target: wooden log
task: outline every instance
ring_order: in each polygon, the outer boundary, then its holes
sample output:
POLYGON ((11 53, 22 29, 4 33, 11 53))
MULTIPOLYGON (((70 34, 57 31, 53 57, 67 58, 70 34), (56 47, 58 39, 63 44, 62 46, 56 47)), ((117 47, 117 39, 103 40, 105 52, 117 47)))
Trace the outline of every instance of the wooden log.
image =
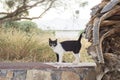
POLYGON ((93 29, 93 45, 98 45, 99 43, 99 24, 98 24, 100 19, 99 18, 95 18, 94 20, 93 29))
POLYGON ((103 77, 101 80, 120 80, 120 74, 119 76, 120 72, 120 71, 116 70, 111 70, 113 71, 108 71, 103 77))
POLYGON ((116 14, 116 15, 120 15, 120 9, 116 14))
POLYGON ((120 2, 119 0, 111 0, 108 4, 107 2, 107 6, 106 4, 105 6, 101 11, 100 13, 104 13, 110 10, 116 5, 120 2))
POLYGON ((117 23, 114 25, 112 26, 115 28, 120 28, 120 22, 118 23, 117 23))
POLYGON ((109 16, 108 20, 120 20, 120 15, 115 15, 110 17, 109 16))
POLYGON ((92 16, 94 16, 99 10, 99 5, 94 6, 91 10, 93 11, 89 14, 92 16))
MULTIPOLYGON (((115 54, 120 54, 120 45, 119 47, 120 41, 119 43, 120 37, 119 39, 120 35, 119 37, 120 31, 120 25, 116 27, 113 27, 117 25, 115 25, 111 27, 113 28, 111 29, 108 28, 110 27, 107 27, 108 29, 106 33, 105 34, 102 34, 102 36, 100 40, 100 44, 101 43, 103 48, 102 48, 104 53, 109 53, 113 52, 115 54), (103 35, 105 35, 106 34, 106 35, 102 41, 102 39, 103 35)), ((106 29, 105 27, 104 29, 106 29)), ((120 24, 120 23, 119 22, 119 24, 120 24)), ((103 31, 103 30, 102 29, 102 31, 103 31)))
MULTIPOLYGON (((117 6, 111 10, 103 15, 100 19, 99 24, 100 25, 101 25, 101 22, 110 17, 116 13, 120 10, 120 6, 117 6)), ((88 24, 94 24, 94 21, 97 16, 98 15, 96 15, 92 17, 88 24)), ((103 22, 103 24, 104 24, 104 23, 103 22)), ((90 41, 90 38, 89 39, 90 41)), ((100 26, 99 26, 99 27, 100 27, 100 26)))
MULTIPOLYGON (((115 55, 118 55, 119 53, 120 48, 119 43, 120 27, 120 20, 118 16, 120 15, 120 8, 119 4, 113 3, 115 4, 111 4, 113 5, 109 7, 111 8, 106 8, 105 10, 109 9, 108 10, 108 11, 103 12, 102 15, 98 17, 99 14, 101 14, 99 11, 100 10, 98 6, 97 5, 96 10, 92 16, 90 21, 89 21, 88 25, 92 25, 93 28, 87 31, 92 32, 88 35, 92 34, 91 38, 88 38, 94 41, 93 42, 93 48, 92 50, 88 50, 88 52, 94 56, 94 58, 96 61, 97 65, 97 69, 99 69, 97 76, 97 80, 110 80, 110 79, 103 79, 104 75, 108 74, 107 73, 112 71, 112 70, 107 68, 109 67, 113 69, 118 69, 118 67, 120 72, 120 64, 119 59, 120 61, 120 55, 119 57, 115 55), (106 41, 108 44, 109 45, 105 47, 104 44, 106 44, 106 41), (96 53, 98 58, 98 60, 101 62, 98 62, 96 58, 96 53), (101 65, 102 61, 105 61, 105 63, 101 65), (106 48, 110 48, 106 51, 102 51, 105 50, 106 50, 106 48), (111 52, 112 53, 106 54, 107 52, 111 52), (115 40, 115 45, 114 43, 115 40), (110 55, 113 54, 112 56, 110 55), (114 64, 111 63, 116 63, 114 64), (117 15, 117 19, 116 17, 117 15), (93 35, 92 33, 93 31, 93 35), (108 41, 106 40, 110 40, 108 41), (114 42, 111 42, 112 41, 114 42), (113 45, 115 46, 112 46, 113 45), (115 48, 112 48, 113 47, 115 48), (110 65, 109 64, 110 62, 110 65)), ((102 0, 105 1, 109 2, 110 0, 102 0)), ((113 78, 116 80, 119 80, 117 79, 113 78)), ((111 76, 110 74, 108 77, 111 76)), ((113 0, 110 1, 114 1, 115 0, 113 0)), ((106 5, 102 6, 105 8, 104 6, 106 5)), ((89 26, 88 30, 90 28, 89 26)), ((114 80, 112 78, 111 80, 114 80)), ((119 1, 120 1, 120 0, 117 0, 119 1)))
POLYGON ((99 18, 95 18, 93 30, 93 44, 95 47, 97 54, 97 58, 98 56, 99 63, 104 63, 104 60, 102 51, 100 47, 99 40, 99 34, 100 22, 99 23, 100 19, 99 18))
POLYGON ((102 22, 100 26, 102 27, 109 26, 111 26, 117 24, 119 24, 120 22, 120 20, 115 21, 117 20, 105 20, 103 21, 102 22))
POLYGON ((100 18, 96 18, 94 19, 93 28, 93 45, 95 45, 98 57, 99 63, 104 63, 104 60, 102 50, 100 49, 99 38, 99 31, 101 22, 109 17, 113 15, 117 12, 118 12, 118 11, 120 8, 120 6, 116 6, 115 8, 106 13, 99 19, 100 18))
POLYGON ((104 56, 106 63, 105 62, 106 67, 110 70, 119 70, 120 68, 119 56, 113 53, 105 53, 104 56))
POLYGON ((100 63, 104 64, 104 60, 102 50, 100 46, 101 45, 96 45, 98 46, 95 46, 97 52, 98 60, 99 60, 98 63, 100 63))
POLYGON ((99 58, 100 63, 104 63, 103 54, 102 55, 102 50, 99 43, 99 31, 101 22, 112 15, 116 13, 119 8, 120 10, 120 7, 116 6, 118 7, 116 7, 112 10, 106 13, 99 19, 100 18, 95 18, 94 22, 93 26, 94 24, 93 31, 93 45, 96 45, 96 49, 98 56, 98 60, 99 58))
POLYGON ((102 21, 112 16, 120 10, 120 6, 115 6, 114 8, 103 15, 100 19, 100 25, 102 21))
POLYGON ((109 2, 111 0, 103 0, 101 1, 105 1, 109 2))
MULTIPOLYGON (((105 38, 115 33, 115 29, 112 29, 102 35, 100 39, 99 47, 102 53, 105 54, 103 52, 102 43, 105 38)), ((102 57, 103 57, 103 56, 102 55, 102 57)))
POLYGON ((92 24, 88 24, 85 30, 86 33, 87 31, 85 38, 89 40, 87 41, 90 41, 92 35, 92 31, 93 25, 92 24))
POLYGON ((98 13, 100 13, 100 10, 109 2, 107 1, 102 1, 101 3, 95 6, 91 9, 93 11, 90 13, 92 17, 93 16, 94 16, 98 13))

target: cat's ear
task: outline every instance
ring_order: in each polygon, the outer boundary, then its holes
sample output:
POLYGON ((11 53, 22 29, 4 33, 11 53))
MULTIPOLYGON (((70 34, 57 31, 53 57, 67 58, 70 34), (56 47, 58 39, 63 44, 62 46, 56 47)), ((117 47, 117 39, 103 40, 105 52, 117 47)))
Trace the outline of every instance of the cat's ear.
POLYGON ((55 41, 57 42, 57 38, 55 41))
POLYGON ((50 37, 49 40, 50 41, 51 41, 50 37))

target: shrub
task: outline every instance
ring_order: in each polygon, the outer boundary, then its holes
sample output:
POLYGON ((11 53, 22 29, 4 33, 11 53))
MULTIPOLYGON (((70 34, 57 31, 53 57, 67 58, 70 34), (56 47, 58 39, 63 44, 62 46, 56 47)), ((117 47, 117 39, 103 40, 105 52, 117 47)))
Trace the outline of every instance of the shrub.
POLYGON ((9 22, 5 22, 3 25, 4 28, 12 28, 23 31, 24 32, 31 33, 32 32, 39 33, 43 31, 37 27, 37 24, 31 21, 7 21, 9 22))
POLYGON ((15 21, 8 21, 4 23, 3 26, 5 28, 17 28, 15 29, 19 28, 19 22, 15 21))
POLYGON ((54 60, 48 57, 51 57, 49 56, 44 56, 43 58, 43 55, 51 54, 48 52, 50 51, 48 46, 49 45, 45 43, 49 41, 47 41, 48 39, 48 37, 46 36, 50 35, 50 33, 42 34, 44 35, 40 36, 37 34, 32 34, 32 33, 28 35, 27 36, 26 32, 19 31, 15 29, 9 28, 6 29, 0 29, 0 57, 1 61, 6 61, 4 60, 10 61, 8 60, 13 61, 17 60, 28 61, 45 61, 45 58, 48 62, 49 59, 54 60))
POLYGON ((37 24, 31 21, 20 21, 19 23, 20 25, 19 26, 20 30, 22 30, 26 32, 32 32, 32 29, 36 29, 37 28, 37 24))

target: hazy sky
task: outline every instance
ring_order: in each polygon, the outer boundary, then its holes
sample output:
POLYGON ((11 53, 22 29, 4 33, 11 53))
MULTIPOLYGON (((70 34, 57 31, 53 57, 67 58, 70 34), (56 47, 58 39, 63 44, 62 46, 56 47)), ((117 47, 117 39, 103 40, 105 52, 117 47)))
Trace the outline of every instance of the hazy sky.
MULTIPOLYGON (((39 20, 35 20, 38 24, 40 28, 45 29, 47 29, 49 27, 51 29, 84 29, 85 27, 85 26, 89 20, 90 18, 90 14, 91 10, 90 9, 94 6, 101 2, 101 0, 81 0, 84 1, 88 1, 88 5, 87 6, 83 8, 79 8, 79 12, 80 11, 77 19, 76 20, 73 16, 72 9, 77 10, 77 9, 76 5, 72 4, 74 5, 71 4, 72 8, 73 7, 70 11, 69 9, 65 11, 62 11, 62 9, 60 10, 52 9, 40 19, 39 20)), ((32 15, 36 15, 40 14, 38 12, 38 8, 36 8, 32 11, 32 15)))
MULTIPOLYGON (((38 26, 39 27, 43 29, 49 29, 47 28, 52 29, 71 29, 69 30, 73 29, 71 30, 76 29, 84 29, 86 25, 90 18, 90 14, 91 10, 90 9, 94 6, 101 2, 101 0, 81 0, 84 1, 88 1, 88 5, 87 6, 83 8, 79 8, 79 13, 80 14, 76 16, 78 16, 77 20, 74 16, 73 18, 73 15, 74 11, 72 10, 77 10, 78 8, 73 2, 74 2, 74 0, 70 0, 72 1, 70 6, 71 8, 67 10, 65 10, 65 11, 60 8, 58 9, 60 10, 52 9, 51 9, 41 18, 33 21, 37 22, 38 26)), ((32 17, 33 16, 37 16, 41 13, 40 12, 39 8, 35 8, 33 9, 32 9, 30 13, 32 17)), ((64 0, 67 1, 71 1, 69 0, 64 0)), ((1 4, 0 6, 1 8, 1 4)))

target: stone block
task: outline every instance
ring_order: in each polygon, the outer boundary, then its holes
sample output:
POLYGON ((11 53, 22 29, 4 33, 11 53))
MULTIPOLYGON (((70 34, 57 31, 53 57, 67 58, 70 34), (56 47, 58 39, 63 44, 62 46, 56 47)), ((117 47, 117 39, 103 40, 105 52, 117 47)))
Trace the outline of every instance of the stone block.
POLYGON ((4 77, 0 77, 0 80, 6 80, 8 79, 4 77))
POLYGON ((52 75, 51 73, 52 80, 61 80, 61 75, 62 71, 52 71, 52 75))
POLYGON ((73 72, 69 71, 63 71, 61 76, 61 80, 80 80, 80 79, 79 75, 73 72))
POLYGON ((26 80, 52 80, 51 76, 51 72, 40 70, 28 70, 27 73, 26 80))
POLYGON ((6 77, 11 79, 12 77, 13 79, 13 71, 8 71, 6 77))
POLYGON ((13 70, 14 74, 14 76, 12 80, 25 80, 26 79, 26 75, 27 71, 25 70, 13 70))

